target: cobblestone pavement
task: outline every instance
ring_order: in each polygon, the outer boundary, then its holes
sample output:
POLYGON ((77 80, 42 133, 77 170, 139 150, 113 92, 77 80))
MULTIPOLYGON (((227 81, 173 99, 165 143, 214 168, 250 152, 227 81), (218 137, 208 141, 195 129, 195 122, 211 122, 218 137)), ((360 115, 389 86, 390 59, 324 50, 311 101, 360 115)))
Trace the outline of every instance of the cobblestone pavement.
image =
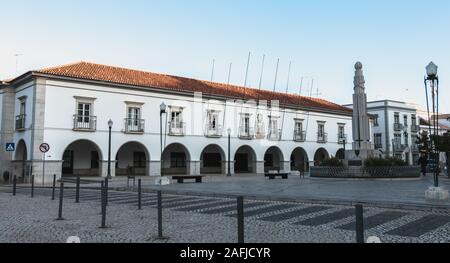
MULTIPOLYGON (((100 191, 81 189, 80 203, 75 203, 75 189, 65 189, 64 194, 63 221, 57 221, 58 207, 58 191, 56 191, 56 201, 51 201, 51 189, 35 189, 34 198, 30 198, 30 188, 17 188, 17 196, 12 196, 10 187, 0 187, 0 242, 65 242, 69 236, 79 236, 82 242, 122 243, 137 242, 214 243, 218 242, 233 243, 237 241, 236 199, 163 194, 163 229, 166 239, 162 240, 157 239, 156 195, 152 193, 143 193, 142 198, 143 210, 137 210, 137 194, 132 192, 108 191, 109 202, 107 209, 107 229, 101 229, 100 200, 100 191)), ((305 242, 338 243, 354 242, 355 238, 354 208, 350 206, 245 199, 245 241, 255 243, 273 243, 286 242, 301 243, 305 242)), ((433 242, 450 242, 450 212, 446 210, 425 211, 392 209, 365 206, 364 213, 365 236, 379 236, 383 242, 433 242)))

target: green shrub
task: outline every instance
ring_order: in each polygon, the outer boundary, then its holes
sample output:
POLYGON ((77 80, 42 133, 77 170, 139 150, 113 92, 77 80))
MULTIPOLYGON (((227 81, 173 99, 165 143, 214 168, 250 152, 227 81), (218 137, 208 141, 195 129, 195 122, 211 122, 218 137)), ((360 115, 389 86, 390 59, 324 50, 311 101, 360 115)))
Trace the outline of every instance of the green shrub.
POLYGON ((390 166, 405 166, 409 165, 403 160, 399 158, 394 157, 380 158, 375 157, 371 157, 365 160, 365 166, 368 167, 383 167, 390 166))
POLYGON ((342 160, 336 157, 332 157, 324 160, 319 164, 319 166, 332 167, 343 167, 344 165, 342 160))

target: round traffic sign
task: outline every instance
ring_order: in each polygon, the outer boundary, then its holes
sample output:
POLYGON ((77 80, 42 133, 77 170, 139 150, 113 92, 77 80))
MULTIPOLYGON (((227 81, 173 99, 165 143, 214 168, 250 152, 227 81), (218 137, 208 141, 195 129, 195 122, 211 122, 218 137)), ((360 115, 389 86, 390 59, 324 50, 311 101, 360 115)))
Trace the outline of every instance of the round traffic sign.
POLYGON ((49 144, 45 143, 43 143, 39 146, 39 150, 44 153, 48 152, 50 149, 50 148, 49 144))

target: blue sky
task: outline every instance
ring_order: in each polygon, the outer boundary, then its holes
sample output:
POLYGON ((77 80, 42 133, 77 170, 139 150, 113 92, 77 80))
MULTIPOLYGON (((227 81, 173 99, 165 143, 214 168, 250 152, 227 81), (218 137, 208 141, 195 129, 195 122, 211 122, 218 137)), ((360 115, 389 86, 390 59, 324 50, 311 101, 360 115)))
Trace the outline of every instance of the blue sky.
POLYGON ((19 74, 29 70, 69 63, 81 60, 209 80, 211 76, 212 60, 216 61, 214 81, 227 82, 229 62, 233 62, 231 83, 243 86, 248 52, 252 52, 248 81, 249 86, 258 87, 262 56, 267 55, 263 79, 263 88, 273 90, 276 62, 280 57, 280 65, 276 90, 284 92, 286 88, 289 61, 293 61, 288 92, 299 93, 300 78, 304 75, 303 95, 307 94, 313 77, 315 93, 319 88, 320 97, 341 104, 350 103, 352 98, 354 63, 359 60, 363 62, 366 78, 366 89, 369 100, 388 99, 404 100, 425 105, 423 81, 424 67, 432 60, 439 66, 441 102, 444 111, 450 112, 450 105, 444 102, 450 95, 450 0, 399 0, 395 1, 379 0, 317 0, 313 1, 227 0, 208 1, 204 0, 125 1, 113 0, 39 0, 18 0, 12 1, 0 0, 1 19, 0 28, 0 79, 8 78, 16 74, 16 60, 14 54, 21 54, 17 71, 19 74))

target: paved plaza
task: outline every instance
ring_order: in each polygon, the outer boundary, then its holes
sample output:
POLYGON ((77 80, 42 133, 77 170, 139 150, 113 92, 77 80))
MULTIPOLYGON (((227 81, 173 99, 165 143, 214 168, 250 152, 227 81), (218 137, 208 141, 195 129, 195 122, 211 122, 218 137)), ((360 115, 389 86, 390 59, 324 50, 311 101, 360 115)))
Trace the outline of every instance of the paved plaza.
MULTIPOLYGON (((355 214, 353 205, 299 200, 295 201, 282 201, 291 193, 311 187, 310 192, 316 190, 319 195, 338 184, 345 185, 339 180, 319 184, 316 179, 267 180, 258 178, 247 177, 240 180, 223 178, 208 178, 204 184, 174 184, 157 188, 173 191, 187 191, 183 194, 163 194, 163 228, 166 239, 162 240, 157 239, 157 221, 156 194, 150 190, 156 186, 150 186, 150 180, 144 181, 143 210, 137 210, 137 193, 126 187, 126 180, 116 179, 111 182, 111 188, 123 189, 123 191, 109 191, 109 204, 107 210, 107 229, 100 229, 101 221, 100 192, 90 184, 82 184, 80 203, 75 203, 75 192, 73 188, 65 188, 64 197, 63 221, 57 221, 58 201, 51 201, 51 188, 36 188, 34 198, 30 198, 30 189, 21 185, 17 190, 17 196, 12 196, 10 186, 0 187, 0 242, 65 242, 68 236, 79 236, 82 242, 103 242, 112 243, 123 242, 154 243, 159 242, 182 243, 237 243, 236 198, 224 194, 237 194, 248 193, 244 203, 245 217, 245 241, 257 243, 301 242, 346 243, 355 242, 355 214), (257 200, 251 195, 265 191, 265 196, 273 195, 271 199, 264 199, 262 193, 257 200), (199 189, 203 191, 202 195, 193 194, 199 189), (220 194, 217 189, 228 189, 220 194), (298 180, 298 185, 292 182, 298 180), (284 198, 273 200, 280 196, 284 198)), ((423 203, 416 207, 391 208, 365 204, 364 209, 365 236, 379 236, 382 242, 450 242, 450 211, 441 204, 433 209, 424 209, 423 203)), ((356 187, 371 183, 366 181, 354 181, 346 184, 351 194, 357 191, 356 187)), ((373 189, 391 184, 408 185, 404 181, 374 181, 377 186, 373 189)), ((427 179, 407 182, 416 186, 427 185, 427 179)), ((360 196, 369 196, 374 193, 365 194, 368 189, 360 189, 360 196)), ((347 190, 336 188, 334 193, 342 195, 347 190)), ((395 185, 385 190, 388 197, 395 185)))

